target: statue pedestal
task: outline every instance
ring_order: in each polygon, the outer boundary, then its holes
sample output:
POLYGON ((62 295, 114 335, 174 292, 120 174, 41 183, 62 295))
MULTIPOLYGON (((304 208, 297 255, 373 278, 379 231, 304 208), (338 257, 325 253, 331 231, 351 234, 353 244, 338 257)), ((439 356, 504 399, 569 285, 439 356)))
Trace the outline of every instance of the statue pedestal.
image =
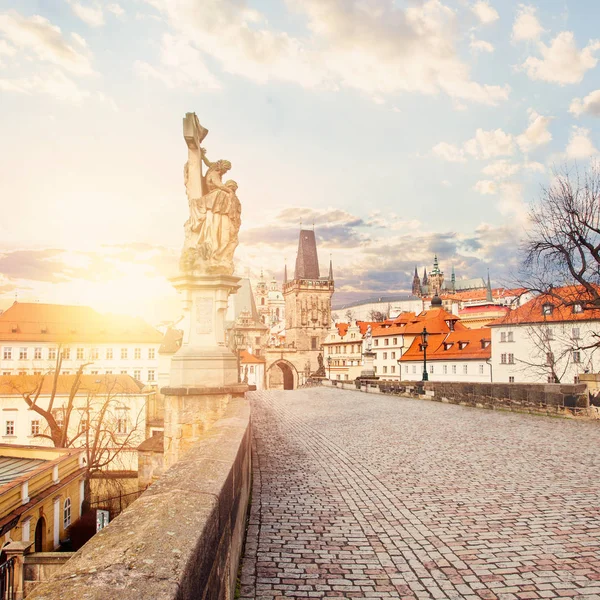
POLYGON ((225 319, 229 294, 239 289, 239 278, 228 275, 202 275, 191 272, 174 277, 171 281, 182 297, 184 318, 182 323, 183 335, 181 348, 172 356, 169 388, 191 387, 204 388, 230 386, 238 383, 237 359, 225 344, 225 319))
POLYGON ((376 352, 368 351, 363 353, 364 361, 364 367, 359 378, 364 379, 376 379, 377 377, 375 373, 374 364, 374 359, 376 356, 376 352))

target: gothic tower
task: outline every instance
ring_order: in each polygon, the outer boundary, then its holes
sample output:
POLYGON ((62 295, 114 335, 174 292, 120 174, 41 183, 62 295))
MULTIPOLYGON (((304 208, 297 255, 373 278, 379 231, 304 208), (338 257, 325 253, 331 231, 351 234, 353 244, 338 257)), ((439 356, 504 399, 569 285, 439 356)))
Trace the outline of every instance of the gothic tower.
POLYGON ((328 333, 330 326, 331 300, 334 289, 334 285, 331 262, 328 277, 320 277, 319 265, 314 230, 300 230, 298 250, 293 278, 284 283, 283 294, 285 299, 286 345, 291 346, 301 351, 315 351, 315 357, 328 333))
POLYGON ((421 295, 421 282, 419 277, 418 275, 417 268, 415 265, 415 270, 413 279, 412 288, 412 295, 420 297, 421 295))
POLYGON ((438 262, 437 255, 435 255, 433 268, 429 275, 429 290, 432 295, 441 293, 443 289, 444 277, 443 272, 439 268, 438 262))

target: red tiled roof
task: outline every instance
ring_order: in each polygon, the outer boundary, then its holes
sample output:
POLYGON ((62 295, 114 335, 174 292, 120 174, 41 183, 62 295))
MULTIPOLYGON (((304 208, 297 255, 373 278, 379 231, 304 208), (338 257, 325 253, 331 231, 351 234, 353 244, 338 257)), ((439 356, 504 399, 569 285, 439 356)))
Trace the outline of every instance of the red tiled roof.
POLYGON ((520 307, 509 312, 503 317, 492 322, 488 326, 499 326, 515 324, 543 323, 600 320, 600 308, 585 309, 581 312, 573 312, 574 306, 564 304, 590 301, 589 296, 581 286, 566 286, 552 290, 552 294, 542 294, 532 299, 520 307), (551 314, 543 314, 543 305, 552 305, 551 314))
MULTIPOLYGON (((356 324, 359 328, 360 334, 363 335, 365 334, 369 325, 371 325, 372 331, 374 336, 374 330, 383 324, 379 322, 372 322, 356 321, 356 324)), ((336 327, 341 338, 346 335, 350 325, 349 323, 340 322, 335 324, 336 327)))
MULTIPOLYGON (((83 374, 81 378, 78 395, 93 394, 140 394, 144 385, 128 375, 115 375, 107 374, 99 375, 83 374)), ((42 376, 34 375, 9 375, 0 377, 0 396, 21 395, 28 392, 33 393, 39 385, 42 376)), ((69 394, 72 389, 76 375, 59 375, 57 385, 57 395, 69 394)), ((50 395, 54 379, 52 375, 47 375, 43 377, 41 396, 46 396, 50 395)))
POLYGON ((430 334, 445 333, 451 332, 447 322, 452 321, 456 330, 463 330, 467 328, 460 323, 459 317, 448 312, 442 308, 431 308, 431 309, 421 312, 412 323, 407 324, 403 332, 405 334, 419 335, 425 326, 430 334))
MULTIPOLYGON (((491 342, 491 332, 490 328, 481 328, 479 329, 467 329, 451 332, 446 335, 440 334, 430 336, 428 340, 427 360, 470 360, 475 359, 486 360, 491 358, 491 343, 485 348, 482 347, 482 341, 491 342)), ((423 354, 420 337, 416 337, 407 351, 401 356, 401 361, 423 361, 423 354)))
MULTIPOLYGON (((483 288, 483 289, 466 290, 458 292, 444 294, 440 297, 444 300, 471 301, 484 300, 487 298, 487 289, 483 288)), ((492 291, 492 298, 499 299, 509 297, 513 297, 522 295, 528 291, 524 288, 507 289, 505 288, 494 288, 492 291)))
POLYGON ((264 358, 258 357, 246 351, 242 350, 240 354, 240 362, 243 364, 259 364, 267 362, 264 358))
POLYGON ((160 343, 163 337, 161 333, 146 323, 142 319, 126 316, 101 314, 89 307, 52 304, 16 302, 0 315, 0 341, 43 341, 64 343, 75 342, 95 342, 160 343))

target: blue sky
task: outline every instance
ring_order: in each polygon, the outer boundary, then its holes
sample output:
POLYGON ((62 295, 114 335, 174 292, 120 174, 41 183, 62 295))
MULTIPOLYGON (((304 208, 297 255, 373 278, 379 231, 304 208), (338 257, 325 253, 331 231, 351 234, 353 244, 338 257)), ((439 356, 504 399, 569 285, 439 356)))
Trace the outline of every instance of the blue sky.
POLYGON ((338 301, 408 290, 415 264, 429 267, 436 251, 447 274, 454 265, 458 277, 485 276, 488 267, 495 282, 508 282, 518 263, 516 249, 525 229, 527 205, 551 179, 553 165, 585 165, 597 154, 600 110, 599 34, 600 4, 591 0, 520 2, 509 0, 289 0, 283 1, 205 0, 20 0, 0 0, 0 190, 5 216, 0 223, 0 306, 18 298, 93 304, 98 307, 140 313, 152 320, 173 316, 177 305, 167 277, 175 271, 187 209, 182 174, 187 151, 181 135, 181 117, 192 110, 210 131, 205 143, 209 157, 230 159, 244 209, 237 260, 238 274, 256 276, 262 268, 280 278, 285 258, 293 265, 298 227, 315 223, 322 265, 333 255, 338 301))

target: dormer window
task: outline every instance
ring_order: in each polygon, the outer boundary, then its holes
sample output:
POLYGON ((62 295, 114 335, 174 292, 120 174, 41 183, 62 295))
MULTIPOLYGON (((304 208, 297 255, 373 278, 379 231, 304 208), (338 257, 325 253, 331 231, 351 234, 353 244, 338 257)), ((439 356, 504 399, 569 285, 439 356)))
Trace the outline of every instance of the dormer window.
POLYGON ((450 331, 454 331, 454 321, 449 319, 449 320, 446 321, 446 323, 450 331))
POLYGON ((468 345, 468 342, 459 342, 459 349, 462 350, 468 345))
POLYGON ((490 340, 482 339, 481 340, 481 348, 484 349, 490 346, 490 340))
POLYGON ((579 314, 583 312, 583 307, 581 304, 577 303, 572 306, 572 312, 575 314, 579 314))
POLYGON ((548 316, 552 315, 553 311, 553 305, 548 303, 545 303, 542 307, 542 313, 544 316, 548 316))
POLYGON ((453 343, 444 343, 444 350, 446 351, 450 349, 453 345, 453 343))

